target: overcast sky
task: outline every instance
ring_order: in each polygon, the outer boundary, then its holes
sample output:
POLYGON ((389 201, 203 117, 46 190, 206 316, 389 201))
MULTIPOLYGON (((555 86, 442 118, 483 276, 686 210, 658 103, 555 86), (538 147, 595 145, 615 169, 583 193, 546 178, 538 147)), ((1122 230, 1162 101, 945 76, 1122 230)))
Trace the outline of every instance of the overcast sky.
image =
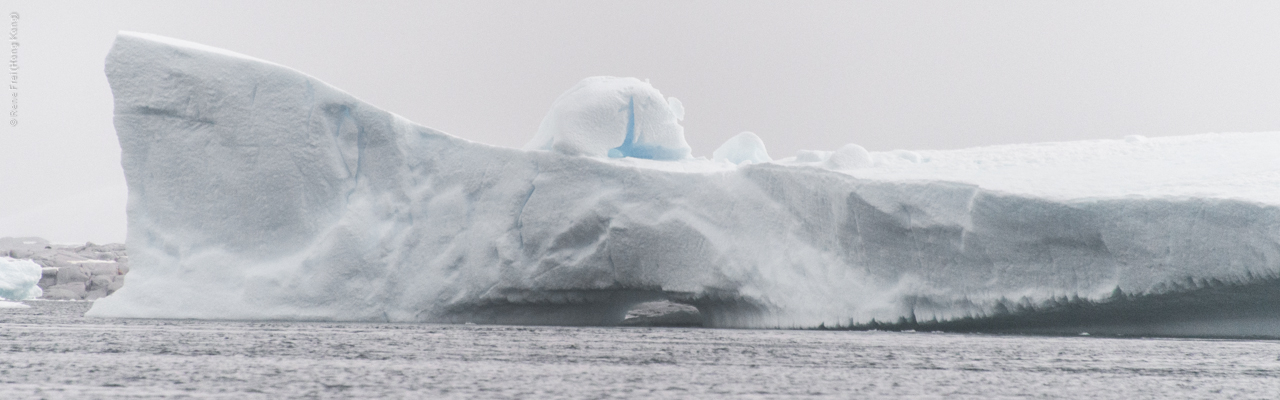
MULTIPOLYGON (((956 2, 750 1, 449 1, 360 2, 344 1, 233 1, 64 2, 3 0, 6 27, 12 28, 10 12, 18 12, 18 126, 0 125, 0 236, 42 236, 58 242, 123 242, 126 192, 112 120, 112 100, 102 65, 117 30, 148 32, 220 47, 298 69, 412 121, 475 141, 518 148, 530 139, 554 99, 582 78, 601 74, 645 78, 666 95, 681 99, 687 110, 684 126, 695 156, 708 156, 721 142, 744 129, 758 133, 776 159, 803 149, 832 149, 853 142, 872 150, 956 148, 997 144, 1223 132, 1280 130, 1280 2, 1075 1, 1071 2, 987 1, 956 2)), ((10 109, 13 89, 0 99, 10 109)))

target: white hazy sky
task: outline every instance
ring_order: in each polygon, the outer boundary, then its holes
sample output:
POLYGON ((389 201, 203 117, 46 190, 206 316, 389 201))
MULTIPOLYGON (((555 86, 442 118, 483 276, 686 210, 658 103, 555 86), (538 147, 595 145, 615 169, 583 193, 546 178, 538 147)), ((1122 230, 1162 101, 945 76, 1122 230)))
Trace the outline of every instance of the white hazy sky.
MULTIPOLYGON (((1280 129, 1280 2, 1080 1, 859 2, 845 1, 260 1, 1 1, 7 31, 18 12, 18 126, 0 125, 0 236, 42 236, 57 242, 123 242, 126 192, 112 120, 112 100, 102 65, 117 30, 148 32, 220 47, 296 68, 410 120, 476 141, 519 148, 531 137, 554 98, 582 78, 599 74, 648 78, 663 94, 680 98, 688 110, 684 125, 695 156, 705 156, 733 134, 749 129, 762 137, 776 159, 803 149, 831 149, 854 142, 873 150, 958 148, 993 144, 1280 129)), ((0 105, 9 110, 13 91, 6 89, 0 105)))

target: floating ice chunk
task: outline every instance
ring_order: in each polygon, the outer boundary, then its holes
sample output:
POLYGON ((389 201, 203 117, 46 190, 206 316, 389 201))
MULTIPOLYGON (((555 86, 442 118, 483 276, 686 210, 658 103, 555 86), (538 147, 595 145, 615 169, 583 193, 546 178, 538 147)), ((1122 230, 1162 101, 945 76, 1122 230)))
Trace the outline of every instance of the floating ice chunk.
POLYGON ((0 300, 0 309, 11 308, 30 308, 30 306, 17 302, 12 302, 0 300))
POLYGON ((36 299, 44 293, 37 285, 42 275, 41 266, 30 260, 20 260, 7 257, 0 257, 0 299, 17 300, 36 299))
POLYGON ((856 144, 847 144, 834 152, 827 159, 825 163, 825 168, 836 170, 848 170, 868 167, 872 165, 870 153, 864 148, 856 144))
POLYGON ((764 143, 758 136, 751 132, 742 132, 729 139, 713 152, 713 160, 722 160, 737 164, 741 164, 745 162, 754 163, 762 163, 772 161, 768 154, 764 143))
POLYGON ((689 159, 691 150, 684 137, 684 128, 678 123, 684 112, 682 104, 673 98, 669 101, 648 83, 637 79, 602 76, 584 79, 557 99, 543 120, 534 138, 525 146, 525 150, 548 150, 570 155, 580 155, 596 157, 630 157, 663 160, 689 159))

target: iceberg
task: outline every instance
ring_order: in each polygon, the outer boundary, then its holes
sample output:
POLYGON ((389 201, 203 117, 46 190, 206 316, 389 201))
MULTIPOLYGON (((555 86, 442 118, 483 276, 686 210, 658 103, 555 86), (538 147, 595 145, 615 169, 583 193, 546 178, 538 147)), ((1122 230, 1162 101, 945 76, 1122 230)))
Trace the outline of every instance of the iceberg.
POLYGON ((96 245, 90 242, 80 245, 58 244, 36 237, 7 238, 0 238, 0 256, 7 255, 17 261, 35 264, 40 273, 37 284, 39 298, 47 300, 93 300, 109 295, 124 285, 125 274, 129 271, 127 254, 123 244, 96 245))
MULTIPOLYGON (((880 326, 878 321, 946 321, 1001 315, 1079 301, 1104 303, 1120 294, 1156 294, 1271 283, 1280 268, 1280 134, 1250 133, 996 146, 960 150, 871 152, 856 145, 757 163, 753 143, 731 145, 728 158, 754 161, 740 164, 691 157, 679 123, 685 107, 632 78, 589 78, 559 98, 525 150, 475 143, 409 122, 296 70, 227 51, 147 34, 121 32, 107 58, 106 70, 115 98, 115 119, 129 191, 127 244, 131 268, 128 286, 96 302, 87 315, 106 317, 444 322, 453 323, 615 325, 637 304, 663 300, 696 307, 706 327, 880 326)), ((1272 330, 1280 316, 1231 314, 1258 322, 1272 330)))
POLYGON ((22 260, 11 258, 6 255, 0 257, 0 300, 25 300, 38 298, 43 294, 41 288, 37 285, 42 276, 42 268, 30 260, 22 260))

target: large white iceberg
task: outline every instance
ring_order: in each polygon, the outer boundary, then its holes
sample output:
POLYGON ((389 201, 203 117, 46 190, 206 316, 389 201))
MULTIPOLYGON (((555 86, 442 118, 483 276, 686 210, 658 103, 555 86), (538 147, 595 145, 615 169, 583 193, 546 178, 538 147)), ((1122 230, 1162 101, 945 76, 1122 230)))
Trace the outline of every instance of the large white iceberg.
POLYGON ((631 79, 588 80, 556 102, 527 151, 474 143, 406 121, 300 72, 237 54, 151 35, 121 32, 106 61, 129 193, 127 242, 132 266, 128 286, 95 303, 88 315, 121 317, 364 320, 544 324, 615 324, 633 304, 663 299, 696 306, 709 327, 799 327, 935 317, 943 319, 1001 312, 1012 302, 1036 304, 1072 296, 1100 300, 1116 293, 1157 292, 1196 282, 1243 282, 1276 276, 1280 258, 1280 134, 1214 134, 1132 141, 1112 140, 989 147, 949 151, 867 152, 859 146, 743 166, 689 157, 677 120, 684 108, 631 79))

